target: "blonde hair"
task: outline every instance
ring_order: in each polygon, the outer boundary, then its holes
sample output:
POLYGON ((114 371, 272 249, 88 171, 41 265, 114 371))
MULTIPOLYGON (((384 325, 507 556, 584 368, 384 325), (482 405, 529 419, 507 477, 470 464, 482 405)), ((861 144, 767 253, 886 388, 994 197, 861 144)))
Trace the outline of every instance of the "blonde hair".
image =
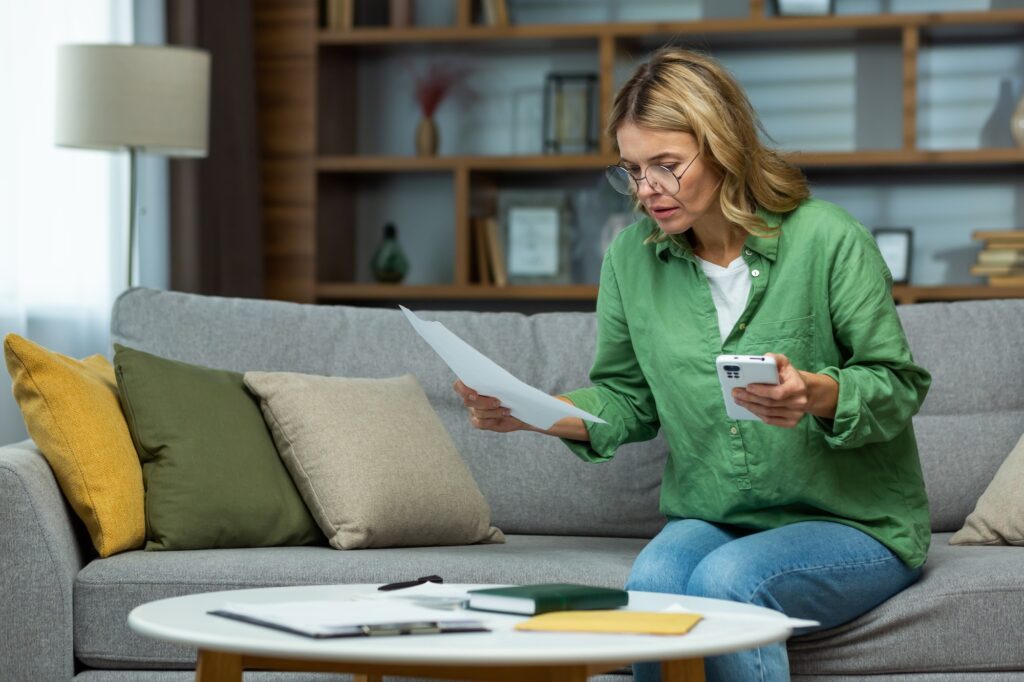
MULTIPOLYGON (((765 147, 758 136, 761 125, 747 97, 733 76, 717 61, 706 55, 678 48, 662 48, 638 68, 616 95, 606 130, 614 141, 618 128, 626 122, 654 130, 689 133, 696 138, 702 158, 722 175, 720 202, 722 213, 729 221, 758 236, 774 236, 778 230, 767 225, 756 213, 758 206, 778 214, 792 212, 810 193, 802 171, 786 160, 778 151, 765 147)), ((659 230, 649 240, 661 241, 669 237, 659 230)))

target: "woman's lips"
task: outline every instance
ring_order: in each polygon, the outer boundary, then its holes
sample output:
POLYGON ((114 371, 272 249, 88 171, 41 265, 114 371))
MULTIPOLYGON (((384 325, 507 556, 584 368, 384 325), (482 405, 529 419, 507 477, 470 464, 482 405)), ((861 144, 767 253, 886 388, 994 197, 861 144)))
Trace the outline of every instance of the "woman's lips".
POLYGON ((678 206, 665 206, 663 207, 651 207, 650 210, 654 217, 661 219, 667 218, 669 217, 679 210, 678 206))

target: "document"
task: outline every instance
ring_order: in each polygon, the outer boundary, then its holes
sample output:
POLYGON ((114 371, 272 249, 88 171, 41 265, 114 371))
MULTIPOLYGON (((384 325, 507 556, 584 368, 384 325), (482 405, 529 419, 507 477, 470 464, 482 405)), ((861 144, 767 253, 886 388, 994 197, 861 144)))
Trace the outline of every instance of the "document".
POLYGON ((462 615, 448 614, 412 604, 350 601, 303 601, 255 604, 226 602, 221 608, 209 612, 209 614, 315 638, 389 635, 434 634, 489 631, 482 622, 462 615))
MULTIPOLYGON (((749 614, 741 612, 727 611, 711 611, 703 610, 698 613, 708 620, 727 620, 748 621, 752 620, 765 621, 786 625, 791 628, 815 627, 820 625, 819 621, 787 617, 781 613, 776 616, 756 614, 749 614)), ((677 603, 676 603, 660 611, 664 613, 688 614, 697 613, 677 603)))
POLYGON ((532 426, 546 430, 562 418, 571 416, 598 423, 607 422, 523 382, 485 356, 449 330, 440 322, 423 320, 403 306, 398 306, 417 332, 435 351, 463 383, 480 394, 498 398, 503 406, 510 409, 511 415, 532 426))

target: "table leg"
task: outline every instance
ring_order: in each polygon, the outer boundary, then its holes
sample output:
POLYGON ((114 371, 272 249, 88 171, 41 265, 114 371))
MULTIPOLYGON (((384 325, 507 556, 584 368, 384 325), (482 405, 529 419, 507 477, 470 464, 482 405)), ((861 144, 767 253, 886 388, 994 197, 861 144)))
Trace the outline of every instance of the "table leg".
POLYGON ((702 658, 691 659, 668 661, 662 661, 661 674, 662 682, 705 682, 704 663, 702 658))
POLYGON ((200 650, 198 654, 195 681, 200 682, 242 682, 242 658, 240 654, 234 654, 219 652, 200 650))

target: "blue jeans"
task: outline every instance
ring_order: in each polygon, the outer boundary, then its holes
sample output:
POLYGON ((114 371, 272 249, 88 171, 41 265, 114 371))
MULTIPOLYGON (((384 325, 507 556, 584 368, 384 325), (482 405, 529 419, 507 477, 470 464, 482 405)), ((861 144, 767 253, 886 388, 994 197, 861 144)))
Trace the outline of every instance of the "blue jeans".
MULTIPOLYGON (((882 544, 861 531, 842 524, 818 521, 801 522, 766 531, 757 532, 690 519, 677 519, 672 521, 637 555, 626 587, 631 590, 682 594, 742 602, 769 608, 793 617, 820 621, 821 627, 802 629, 799 634, 835 627, 865 613, 915 582, 922 569, 911 569, 882 544)), ((704 659, 707 682, 773 682, 790 680, 785 642, 756 649, 704 659)), ((650 682, 660 680, 660 665, 655 663, 634 664, 636 682, 650 682)))

